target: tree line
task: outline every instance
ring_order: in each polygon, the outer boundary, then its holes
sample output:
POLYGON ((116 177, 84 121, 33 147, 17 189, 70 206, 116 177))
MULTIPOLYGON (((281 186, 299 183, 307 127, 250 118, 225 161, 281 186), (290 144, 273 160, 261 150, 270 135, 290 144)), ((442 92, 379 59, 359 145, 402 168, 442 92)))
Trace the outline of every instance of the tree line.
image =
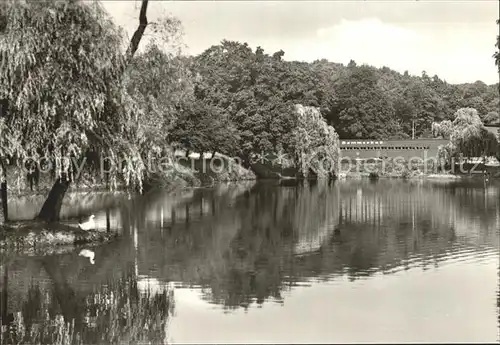
POLYGON ((319 60, 311 63, 283 60, 284 51, 268 54, 259 46, 254 51, 245 43, 222 41, 220 45, 213 46, 197 56, 186 58, 191 73, 197 77, 194 83, 194 95, 196 106, 206 116, 212 117, 215 112, 218 119, 230 120, 233 126, 224 126, 225 139, 221 142, 216 128, 204 126, 195 130, 187 122, 189 118, 184 117, 177 128, 173 128, 171 136, 185 147, 209 152, 209 146, 215 146, 223 150, 235 146, 241 151, 274 149, 280 145, 286 148, 289 144, 290 123, 293 103, 318 108, 329 126, 333 126, 341 138, 391 139, 432 138, 432 122, 454 119, 455 112, 461 108, 475 108, 484 124, 500 124, 498 84, 488 85, 480 81, 463 84, 450 84, 436 76, 430 77, 424 72, 419 76, 396 72, 387 67, 379 68, 366 65, 357 65, 353 60, 346 66, 325 60, 319 60), (205 137, 209 137, 215 144, 197 147, 199 142, 208 143, 205 137), (212 136, 204 134, 205 128, 212 136))
POLYGON ((225 40, 196 56, 187 56, 182 54, 182 25, 177 18, 164 17, 155 22, 147 22, 148 0, 142 0, 137 28, 129 42, 98 2, 39 0, 11 0, 0 3, 0 98, 4 100, 0 129, 0 164, 4 183, 7 166, 23 164, 28 157, 54 162, 53 172, 56 181, 40 214, 40 220, 57 220, 62 197, 75 177, 75 159, 85 158, 95 162, 99 156, 112 157, 123 163, 119 169, 109 169, 107 177, 112 185, 119 181, 140 190, 148 174, 145 161, 152 157, 173 157, 173 149, 180 148, 188 152, 217 152, 241 158, 249 166, 252 157, 263 152, 285 152, 298 161, 303 154, 338 155, 338 137, 377 139, 432 137, 432 122, 453 119, 458 108, 474 108, 483 123, 499 123, 499 102, 498 85, 487 85, 481 81, 458 85, 450 84, 436 76, 401 74, 387 67, 377 68, 352 61, 346 66, 325 60, 310 63, 284 60, 285 52, 267 53, 260 47, 253 49, 246 43, 225 40), (146 46, 140 45, 144 33, 153 34, 146 46))

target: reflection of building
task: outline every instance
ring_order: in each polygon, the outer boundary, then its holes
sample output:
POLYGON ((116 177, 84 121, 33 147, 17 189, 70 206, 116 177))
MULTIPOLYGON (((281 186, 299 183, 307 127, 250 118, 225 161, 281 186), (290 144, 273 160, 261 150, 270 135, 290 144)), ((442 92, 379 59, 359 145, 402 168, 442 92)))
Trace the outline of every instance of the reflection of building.
POLYGON ((373 193, 375 192, 360 194, 359 192, 355 195, 343 195, 340 206, 340 219, 341 223, 355 223, 378 224, 385 218, 391 217, 402 218, 414 215, 416 209, 420 209, 425 205, 425 200, 409 194, 392 195, 387 193, 373 193))
POLYGON ((414 227, 418 228, 417 223, 423 219, 428 219, 430 227, 436 227, 440 224, 447 224, 454 228, 455 236, 477 240, 481 228, 495 226, 492 224, 500 224, 500 217, 490 215, 498 209, 499 191, 496 187, 484 188, 457 188, 451 193, 445 189, 424 188, 420 186, 414 186, 407 189, 393 190, 389 193, 378 190, 373 190, 369 188, 359 189, 355 192, 343 191, 340 203, 340 224, 353 223, 378 226, 388 221, 399 221, 404 223, 411 222, 414 227), (476 209, 461 206, 462 200, 470 201, 476 209), (483 225, 478 217, 477 209, 484 213, 483 225), (469 213, 464 213, 465 209, 469 213))
POLYGON ((323 242, 317 251, 302 252, 297 262, 301 273, 293 272, 300 277, 316 277, 319 271, 325 276, 331 276, 348 267, 353 276, 358 275, 363 276, 377 271, 392 272, 417 266, 435 266, 442 261, 464 256, 484 257, 498 255, 500 220, 500 190, 497 185, 484 189, 479 186, 466 187, 443 186, 424 183, 403 184, 398 182, 392 185, 391 181, 381 181, 377 184, 341 183, 339 232, 323 242))
POLYGON ((359 192, 357 195, 348 197, 343 197, 340 203, 340 223, 347 221, 352 222, 361 222, 380 221, 384 214, 383 209, 384 202, 382 200, 382 196, 376 195, 365 195, 365 198, 359 192))

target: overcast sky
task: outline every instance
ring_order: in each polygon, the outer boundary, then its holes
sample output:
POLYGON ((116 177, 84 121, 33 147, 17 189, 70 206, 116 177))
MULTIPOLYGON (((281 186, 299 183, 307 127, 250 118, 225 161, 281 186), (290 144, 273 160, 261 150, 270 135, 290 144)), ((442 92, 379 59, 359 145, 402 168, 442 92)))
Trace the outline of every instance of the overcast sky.
MULTIPOLYGON (((499 15, 499 4, 497 0, 449 1, 409 1, 397 0, 375 1, 330 1, 154 1, 149 4, 148 18, 151 22, 164 13, 170 13, 182 21, 185 33, 184 42, 188 47, 186 53, 197 54, 224 39, 246 42, 254 48, 260 45, 269 54, 281 49, 285 51, 285 59, 309 61, 325 58, 331 61, 347 64, 351 58, 359 64, 365 63, 379 67, 384 65, 401 72, 408 71, 419 76, 424 69, 430 77, 435 74, 452 83, 471 82, 481 80, 489 84, 498 82, 498 74, 492 58, 498 27, 495 22, 499 15)), ((116 1, 103 1, 105 7, 119 25, 131 36, 138 23, 140 0, 116 1)))

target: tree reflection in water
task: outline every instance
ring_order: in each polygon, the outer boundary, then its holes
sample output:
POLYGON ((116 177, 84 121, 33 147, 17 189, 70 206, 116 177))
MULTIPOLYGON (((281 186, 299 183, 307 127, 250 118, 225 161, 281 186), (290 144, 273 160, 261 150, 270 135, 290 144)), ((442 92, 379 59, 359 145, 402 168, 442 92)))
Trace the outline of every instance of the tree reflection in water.
MULTIPOLYGON (((262 304, 267 301, 283 303, 289 289, 317 280, 347 279, 351 281, 418 267, 424 269, 440 266, 449 259, 465 257, 470 261, 497 254, 500 218, 500 189, 498 184, 485 188, 477 185, 390 181, 371 182, 346 181, 327 184, 280 186, 262 183, 248 186, 228 185, 217 188, 197 189, 174 195, 161 193, 131 201, 109 216, 113 223, 118 213, 123 236, 120 240, 95 249, 99 262, 86 268, 72 261, 72 256, 60 256, 54 263, 50 257, 41 259, 51 281, 43 286, 43 277, 32 268, 19 276, 27 282, 33 275, 40 275, 41 286, 32 288, 27 301, 23 292, 12 299, 24 300, 24 307, 10 310, 20 312, 12 324, 18 324, 16 337, 10 336, 3 343, 14 343, 18 340, 34 343, 112 343, 148 341, 159 344, 165 341, 167 321, 172 313, 173 299, 171 291, 161 294, 152 293, 149 299, 140 294, 136 279, 143 274, 157 281, 173 281, 202 290, 204 299, 228 310, 262 304), (84 294, 79 287, 70 288, 61 272, 69 276, 80 271, 74 280, 101 287, 103 280, 107 283, 96 292, 84 294), (129 264, 134 266, 133 271, 121 276, 129 264), (60 272, 54 267, 65 267, 60 272)), ((30 261, 20 259, 17 267, 9 268, 11 277, 30 261)), ((14 295, 22 288, 8 290, 14 295)))
MULTIPOLYGON (((232 196, 230 206, 225 198, 212 198, 210 191, 197 190, 189 203, 192 210, 200 210, 199 199, 212 200, 210 208, 204 212, 197 212, 198 219, 173 223, 164 237, 153 231, 142 235, 141 243, 148 243, 148 247, 139 247, 143 269, 153 268, 158 279, 171 279, 189 285, 200 286, 207 301, 220 305, 227 309, 244 308, 267 301, 282 302, 284 294, 294 285, 305 284, 311 280, 328 280, 343 276, 350 280, 365 279, 376 274, 387 274, 416 267, 436 267, 453 256, 479 256, 498 251, 498 231, 492 231, 499 220, 498 187, 488 190, 467 185, 407 183, 399 181, 383 181, 373 184, 356 181, 323 185, 283 187, 258 184, 245 193, 232 196)), ((178 221, 186 212, 183 204, 176 212, 178 221)))
POLYGON ((131 270, 128 274, 124 274, 121 279, 115 280, 101 286, 99 290, 85 295, 78 295, 67 286, 58 281, 58 276, 53 281, 54 291, 43 290, 37 283, 30 286, 28 295, 22 305, 22 309, 14 313, 13 318, 9 324, 2 326, 2 344, 101 344, 145 343, 156 344, 167 344, 168 320, 173 313, 174 303, 173 289, 164 288, 159 291, 148 290, 144 292, 138 289, 138 281, 131 270))

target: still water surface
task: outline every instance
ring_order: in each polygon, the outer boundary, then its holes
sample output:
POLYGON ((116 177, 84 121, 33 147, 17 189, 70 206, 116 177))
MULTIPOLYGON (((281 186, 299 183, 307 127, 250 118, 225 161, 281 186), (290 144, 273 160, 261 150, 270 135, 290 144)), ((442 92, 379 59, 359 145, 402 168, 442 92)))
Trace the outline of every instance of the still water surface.
MULTIPOLYGON (((411 181, 341 181, 329 184, 281 185, 275 182, 225 185, 170 194, 159 193, 133 198, 124 195, 76 194, 68 196, 61 215, 69 219, 94 213, 101 231, 119 231, 122 235, 116 242, 88 249, 95 251, 95 265, 78 255, 79 250, 47 257, 19 256, 7 258, 2 266, 2 317, 4 321, 2 342, 88 344, 164 342, 203 343, 405 342, 499 342, 499 281, 500 183, 411 181)), ((43 200, 31 198, 11 201, 10 206, 13 218, 32 217, 43 200)))

